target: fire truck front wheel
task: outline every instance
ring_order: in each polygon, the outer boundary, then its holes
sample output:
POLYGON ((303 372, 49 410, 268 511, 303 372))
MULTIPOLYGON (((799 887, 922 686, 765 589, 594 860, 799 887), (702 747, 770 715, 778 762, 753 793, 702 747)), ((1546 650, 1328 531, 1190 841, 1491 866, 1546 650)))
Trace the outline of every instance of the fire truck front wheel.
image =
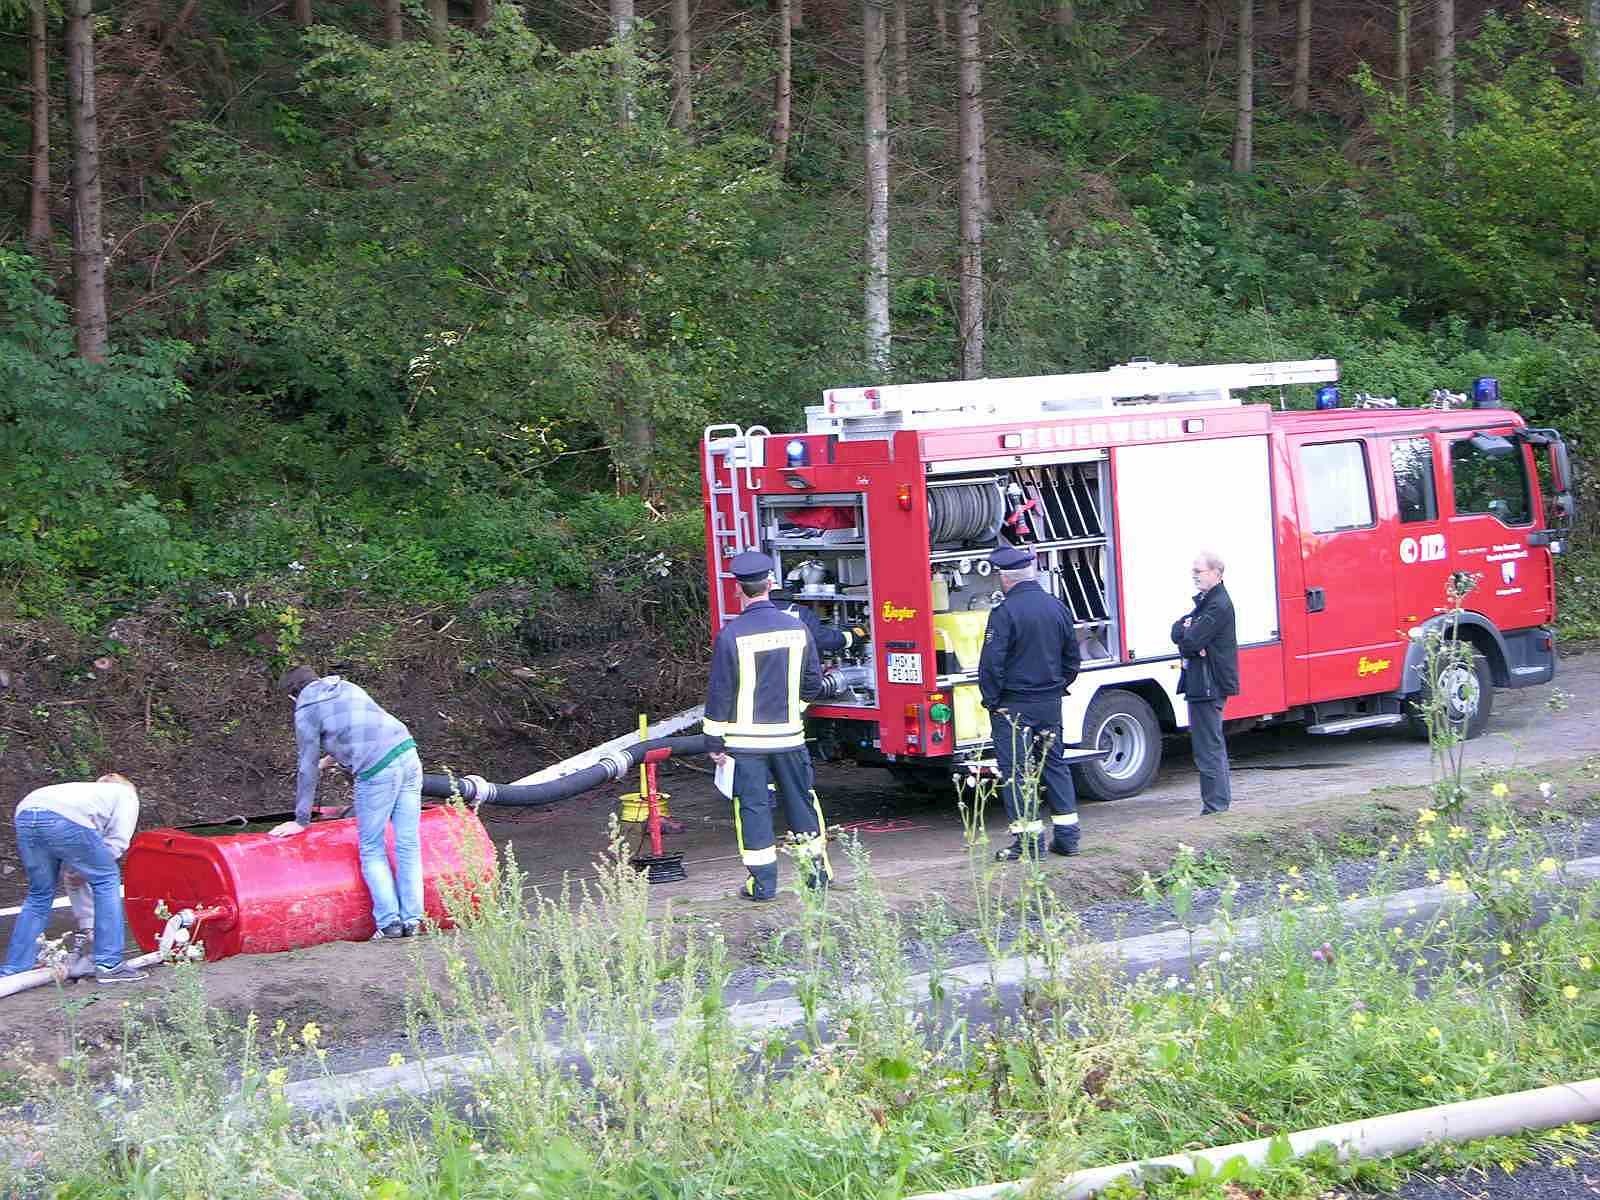
POLYGON ((1152 708, 1143 698, 1133 692, 1117 688, 1105 688, 1096 693, 1085 714, 1083 745, 1109 751, 1102 760, 1073 766, 1076 789, 1086 799, 1109 801, 1133 796, 1145 789, 1156 774, 1162 757, 1162 738, 1160 725, 1152 708))
POLYGON ((1442 701, 1442 713, 1452 729, 1466 740, 1476 739, 1486 730, 1492 713, 1494 686, 1492 671, 1484 654, 1474 651, 1468 661, 1446 663, 1439 671, 1437 681, 1424 680, 1422 688, 1407 707, 1409 729, 1415 736, 1426 739, 1430 736, 1426 714, 1436 691, 1442 701))

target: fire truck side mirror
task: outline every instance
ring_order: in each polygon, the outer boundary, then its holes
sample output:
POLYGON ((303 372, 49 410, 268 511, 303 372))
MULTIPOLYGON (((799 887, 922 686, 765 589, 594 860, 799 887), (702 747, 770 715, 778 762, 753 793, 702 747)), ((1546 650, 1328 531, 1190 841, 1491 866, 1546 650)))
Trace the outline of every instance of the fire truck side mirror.
POLYGON ((1568 449, 1564 441, 1557 440, 1550 442, 1550 461, 1552 476, 1552 490, 1566 497, 1567 506, 1571 506, 1572 479, 1568 449))

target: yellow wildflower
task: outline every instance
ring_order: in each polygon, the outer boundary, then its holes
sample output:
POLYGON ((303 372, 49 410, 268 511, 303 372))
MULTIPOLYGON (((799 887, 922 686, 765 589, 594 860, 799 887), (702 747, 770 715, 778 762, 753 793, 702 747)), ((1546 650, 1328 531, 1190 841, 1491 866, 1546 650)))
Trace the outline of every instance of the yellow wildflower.
POLYGON ((1501 941, 1499 945, 1499 951, 1502 957, 1510 957, 1513 953, 1513 947, 1508 941, 1501 941))
POLYGON ((1404 930, 1402 926, 1396 925, 1391 930, 1392 937, 1399 938, 1404 936, 1404 930))
POLYGON ((1538 864, 1538 869, 1541 873, 1548 874, 1555 873, 1559 868, 1559 863, 1554 858, 1546 856, 1538 864))
POLYGON ((1433 836, 1427 829, 1417 832, 1416 839, 1417 844, 1427 848, 1434 847, 1435 841, 1433 836))
POLYGON ((388 1065, 392 1068, 398 1067, 403 1065, 405 1061, 404 1055, 397 1052, 390 1055, 388 1061, 388 1065))
POLYGON ((1490 789, 1492 795, 1498 798, 1503 798, 1509 794, 1509 786, 1502 781, 1497 781, 1490 789))
POLYGON ((1418 1080, 1419 1084, 1425 1087, 1431 1087, 1437 1082, 1436 1078, 1432 1073, 1421 1075, 1418 1080))
POLYGON ((1569 984, 1563 987, 1562 992, 1564 998, 1570 1001, 1575 999, 1580 995, 1580 990, 1575 985, 1569 984))
POLYGON ((1491 842, 1496 842, 1505 838, 1507 831, 1496 823, 1492 823, 1486 833, 1487 840, 1491 842))
POLYGON ((1353 1028, 1357 1030, 1361 1030, 1369 1023, 1369 1019, 1366 1013, 1357 1009, 1350 1014, 1350 1022, 1353 1028))
POLYGON ((1592 960, 1588 955, 1578 957, 1578 963, 1581 969, 1588 972, 1592 967, 1592 960))
POLYGON ((1439 868, 1429 868, 1425 875, 1430 883, 1439 883, 1442 877, 1439 868))
POLYGON ((1355 892, 1352 892, 1347 895, 1347 901, 1353 902, 1359 899, 1359 893, 1355 892))
POLYGON ((301 1040, 308 1047, 314 1047, 320 1038, 322 1032, 319 1026, 314 1022, 307 1022, 303 1027, 300 1033, 301 1040))
POLYGON ((1437 821, 1437 814, 1432 808, 1423 808, 1418 810, 1417 817, 1417 823, 1420 825, 1426 825, 1437 821))
POLYGON ((1431 1040, 1439 1040, 1442 1036, 1442 1031, 1436 1026, 1428 1028, 1427 1037, 1431 1040))
POLYGON ((1521 878, 1521 873, 1519 868, 1512 867, 1502 869, 1501 876, 1506 882, 1513 883, 1519 882, 1521 878))
POLYGON ((1298 879, 1302 876, 1298 865, 1291 865, 1287 868, 1286 873, 1290 878, 1298 879))
POLYGON ((1444 887, 1449 893, 1462 894, 1469 890, 1467 884, 1458 872, 1453 872, 1444 882, 1444 887))
POLYGON ((287 1078, 287 1069, 280 1066, 269 1071, 266 1076, 269 1086, 275 1089, 281 1089, 284 1085, 287 1078))
POLYGON ((1464 840, 1469 836, 1469 832, 1467 828, 1459 825, 1451 825, 1448 830, 1448 835, 1449 840, 1456 841, 1464 840))
POLYGON ((1308 894, 1304 891, 1296 888, 1289 898, 1296 903, 1302 903, 1308 898, 1308 894))

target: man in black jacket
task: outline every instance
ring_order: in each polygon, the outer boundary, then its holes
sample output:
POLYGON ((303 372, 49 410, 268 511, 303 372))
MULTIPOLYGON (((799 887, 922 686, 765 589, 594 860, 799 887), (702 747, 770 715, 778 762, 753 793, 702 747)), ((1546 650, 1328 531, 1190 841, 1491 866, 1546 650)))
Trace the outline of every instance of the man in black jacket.
POLYGON ((1223 731, 1223 710, 1227 697, 1239 694, 1235 612, 1223 581, 1224 563, 1215 553, 1201 552, 1192 565, 1192 579, 1198 590, 1191 613, 1175 622, 1170 633, 1184 661, 1177 690, 1187 699, 1193 753, 1201 782, 1202 816, 1225 812, 1232 803, 1227 752, 1223 731))
POLYGON ((822 692, 818 649, 806 626, 771 603, 773 560, 763 553, 749 550, 734 557, 729 565, 744 597, 743 612, 725 625, 715 640, 703 725, 717 763, 732 755, 735 830, 741 858, 749 874, 740 894, 745 900, 769 901, 777 898, 778 869, 769 781, 776 787, 809 885, 822 887, 830 881, 822 812, 814 790, 814 778, 802 718, 803 709, 822 692))
POLYGON ((989 710, 1002 794, 1014 842, 995 856, 1003 862, 1038 856, 1044 846, 1041 795, 1051 813, 1051 852, 1067 856, 1078 854, 1080 834, 1075 793, 1062 735, 1062 701, 1082 662, 1071 612, 1062 601, 1044 591, 1037 581, 1034 556, 1023 548, 1006 545, 994 551, 989 560, 998 570, 1005 597, 1001 605, 990 612, 979 662, 979 682, 982 704, 989 710), (1036 795, 1028 784, 1033 770, 1039 770, 1036 795))

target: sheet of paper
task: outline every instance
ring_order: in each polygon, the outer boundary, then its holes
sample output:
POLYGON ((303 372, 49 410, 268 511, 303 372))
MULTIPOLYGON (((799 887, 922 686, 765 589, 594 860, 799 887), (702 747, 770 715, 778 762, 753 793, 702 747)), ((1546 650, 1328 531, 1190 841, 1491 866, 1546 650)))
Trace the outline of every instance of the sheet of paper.
POLYGON ((723 796, 731 800, 733 795, 734 761, 732 756, 725 756, 721 762, 716 766, 714 774, 714 782, 717 789, 723 796))

